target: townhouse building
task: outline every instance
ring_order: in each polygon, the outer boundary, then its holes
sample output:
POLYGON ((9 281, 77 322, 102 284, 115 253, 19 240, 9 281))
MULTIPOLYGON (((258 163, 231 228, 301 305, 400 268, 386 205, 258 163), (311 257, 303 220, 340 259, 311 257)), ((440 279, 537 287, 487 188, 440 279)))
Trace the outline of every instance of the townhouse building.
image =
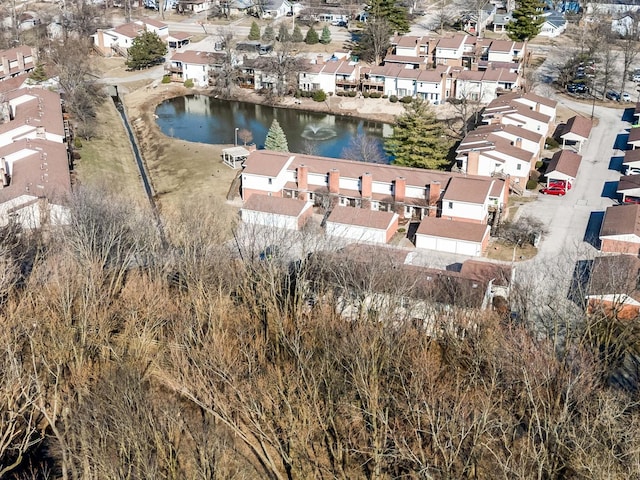
POLYGON ((136 20, 111 29, 98 29, 96 33, 92 35, 94 49, 103 55, 109 56, 116 55, 127 56, 127 51, 132 45, 135 38, 142 33, 146 31, 153 32, 166 42, 169 48, 180 48, 188 44, 191 35, 182 33, 178 33, 170 34, 168 25, 155 19, 145 18, 140 20, 136 20))
POLYGON ((482 114, 484 124, 470 132, 460 143, 456 150, 456 169, 469 174, 508 178, 510 186, 516 193, 522 191, 543 150, 545 140, 554 123, 556 102, 531 93, 513 93, 502 95, 487 105, 482 114))
POLYGON ((67 142, 69 135, 68 127, 63 119, 61 103, 59 95, 46 89, 32 88, 24 88, 4 92, 0 110, 0 225, 16 222, 26 228, 35 228, 45 225, 60 225, 68 223, 68 197, 71 191, 71 184, 69 171, 70 163, 67 142))
POLYGON ((20 46, 13 48, 0 51, 0 81, 2 81, 31 72, 36 66, 37 59, 36 50, 28 46, 20 46))
POLYGON ((445 237, 434 240, 433 231, 424 242, 425 248, 436 248, 442 251, 479 255, 486 250, 490 225, 498 221, 509 194, 509 186, 503 179, 378 164, 287 153, 259 150, 251 153, 246 159, 241 176, 241 193, 243 201, 247 202, 256 194, 308 202, 329 213, 327 220, 331 233, 352 240, 387 242, 398 229, 398 221, 421 221, 427 218, 438 218, 437 228, 445 237), (482 228, 459 227, 459 223, 482 225, 482 228), (460 238, 451 238, 448 232, 459 232, 460 238), (469 229, 474 230, 473 238, 469 238, 469 229))
POLYGON ((226 57, 225 53, 196 51, 185 51, 174 54, 169 63, 165 66, 165 70, 172 81, 183 82, 188 80, 192 80, 195 86, 202 87, 208 86, 210 77, 213 70, 220 68, 226 57))
POLYGON ((520 65, 525 44, 516 42, 478 39, 472 36, 461 34, 448 38, 437 38, 426 36, 397 36, 392 39, 390 52, 385 56, 383 64, 378 66, 366 66, 341 59, 325 62, 320 58, 314 60, 299 73, 298 88, 304 91, 323 90, 328 93, 359 91, 397 97, 411 96, 424 98, 434 104, 441 104, 449 98, 456 98, 488 103, 501 94, 517 91, 521 88, 520 65))

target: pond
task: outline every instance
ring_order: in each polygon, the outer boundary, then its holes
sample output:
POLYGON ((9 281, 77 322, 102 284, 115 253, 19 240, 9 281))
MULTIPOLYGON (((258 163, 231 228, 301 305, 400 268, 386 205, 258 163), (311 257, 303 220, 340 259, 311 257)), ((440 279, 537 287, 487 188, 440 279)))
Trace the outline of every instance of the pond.
POLYGON ((370 121, 344 116, 273 107, 243 102, 222 100, 204 95, 190 95, 167 100, 159 105, 156 110, 157 122, 164 135, 188 141, 215 144, 235 144, 237 134, 237 144, 255 143, 259 148, 263 148, 266 136, 274 118, 278 120, 286 135, 290 152, 305 153, 336 158, 344 158, 343 152, 351 143, 352 139, 358 136, 367 138, 367 143, 382 154, 382 158, 387 158, 383 151, 383 137, 392 134, 392 126, 380 122, 370 121), (243 130, 250 132, 251 140, 245 137, 243 130))

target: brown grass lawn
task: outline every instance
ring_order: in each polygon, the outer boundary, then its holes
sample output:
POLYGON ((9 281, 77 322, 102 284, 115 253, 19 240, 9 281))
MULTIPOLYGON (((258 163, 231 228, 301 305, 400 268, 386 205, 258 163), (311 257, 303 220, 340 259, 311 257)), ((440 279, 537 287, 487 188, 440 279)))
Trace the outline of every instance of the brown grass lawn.
POLYGON ((90 140, 82 140, 82 147, 78 150, 82 158, 76 161, 75 166, 76 178, 80 184, 98 186, 120 192, 134 201, 144 203, 146 199, 129 140, 119 114, 112 101, 108 99, 100 106, 97 112, 99 122, 96 136, 90 140))
POLYGON ((515 257, 514 254, 514 245, 499 239, 492 239, 487 250, 487 258, 495 260, 506 261, 511 261, 515 259, 516 262, 533 258, 537 253, 537 249, 531 245, 526 245, 522 247, 515 247, 515 257))

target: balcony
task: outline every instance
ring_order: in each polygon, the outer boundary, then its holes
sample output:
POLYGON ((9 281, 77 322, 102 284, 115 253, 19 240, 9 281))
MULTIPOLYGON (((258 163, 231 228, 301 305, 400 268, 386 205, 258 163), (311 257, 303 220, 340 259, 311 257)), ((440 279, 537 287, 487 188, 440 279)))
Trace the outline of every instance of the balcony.
POLYGON ((164 68, 166 72, 183 74, 182 73, 183 71, 181 63, 179 66, 174 64, 165 65, 165 67, 164 68))
POLYGON ((354 79, 344 78, 336 78, 335 82, 337 86, 338 85, 352 85, 354 86, 359 85, 359 81, 354 79))

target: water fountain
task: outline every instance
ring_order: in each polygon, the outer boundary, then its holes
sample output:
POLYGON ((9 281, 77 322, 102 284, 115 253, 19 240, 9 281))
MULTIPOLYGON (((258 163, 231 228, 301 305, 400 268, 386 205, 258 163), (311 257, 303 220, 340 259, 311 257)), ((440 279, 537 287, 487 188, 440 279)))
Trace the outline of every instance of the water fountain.
POLYGON ((312 124, 307 124, 301 134, 301 137, 307 140, 316 141, 324 141, 332 138, 337 136, 336 130, 332 127, 324 125, 312 124))

